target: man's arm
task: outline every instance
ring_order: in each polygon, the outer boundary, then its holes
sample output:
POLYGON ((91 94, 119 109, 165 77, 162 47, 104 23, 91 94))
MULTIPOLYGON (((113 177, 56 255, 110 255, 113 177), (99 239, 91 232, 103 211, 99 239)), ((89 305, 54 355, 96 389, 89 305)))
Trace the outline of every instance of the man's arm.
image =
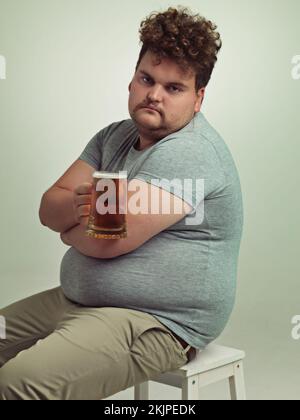
POLYGON ((121 239, 96 239, 84 236, 87 224, 87 218, 81 218, 81 225, 73 228, 61 235, 62 241, 67 245, 73 246, 80 252, 85 255, 101 259, 110 258, 114 258, 131 252, 139 247, 151 238, 183 218, 187 214, 192 211, 192 207, 184 201, 162 189, 140 180, 134 179, 128 183, 127 200, 127 212, 126 216, 127 222, 127 238, 121 239), (147 209, 146 214, 136 213, 133 204, 137 201, 143 201, 142 207, 147 209), (155 215, 151 210, 152 206, 160 211, 155 215), (138 199, 134 198, 137 189, 140 193, 138 199), (163 212, 162 208, 169 208, 170 212, 163 212))
POLYGON ((55 183, 54 185, 45 192, 42 198, 39 211, 39 217, 42 224, 50 229, 60 233, 64 232, 79 224, 74 207, 74 191, 78 185, 86 182, 88 183, 92 183, 93 179, 92 175, 95 169, 83 160, 77 159, 55 183))
POLYGON ((90 237, 85 235, 86 227, 82 223, 76 226, 65 232, 61 233, 61 238, 64 244, 72 246, 84 255, 100 259, 108 259, 113 258, 117 256, 115 253, 118 248, 116 242, 120 240, 96 239, 90 237))
POLYGON ((79 224, 79 220, 76 220, 74 211, 73 206, 73 192, 61 187, 54 187, 44 194, 41 201, 39 212, 39 217, 42 224, 52 230, 61 233, 68 230, 73 227, 79 224))
POLYGON ((82 160, 77 160, 43 197, 40 210, 40 218, 42 223, 51 229, 61 233, 61 239, 67 245, 74 246, 77 250, 85 255, 97 258, 113 258, 131 252, 162 231, 176 223, 192 210, 190 206, 179 198, 165 191, 146 182, 134 179, 129 182, 127 201, 128 205, 127 222, 127 238, 121 239, 94 239, 85 235, 89 211, 90 197, 82 183, 93 183, 92 175, 95 169, 82 160), (132 212, 130 206, 131 201, 137 190, 142 191, 142 200, 148 203, 148 213, 144 214, 132 212), (163 203, 170 202, 170 210, 180 208, 179 212, 167 214, 153 214, 149 205, 151 203, 161 210, 163 203), (74 210, 74 191, 77 191, 76 201, 74 210))
POLYGON ((42 198, 39 211, 39 217, 42 224, 52 230, 60 233, 61 239, 65 245, 72 246, 85 255, 98 258, 111 258, 115 255, 111 252, 117 248, 111 243, 116 241, 94 239, 85 235, 90 207, 90 188, 93 181, 92 175, 96 170, 84 161, 77 159, 57 182, 45 192, 42 198))

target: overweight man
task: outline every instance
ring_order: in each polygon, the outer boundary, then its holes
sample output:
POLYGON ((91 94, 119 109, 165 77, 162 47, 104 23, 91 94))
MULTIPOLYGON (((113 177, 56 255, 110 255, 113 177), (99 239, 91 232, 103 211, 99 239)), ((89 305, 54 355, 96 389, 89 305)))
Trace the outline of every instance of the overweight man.
MULTIPOLYGON (((43 291, 0 310, 0 316, 6 321, 6 338, 0 340, 0 400, 52 400, 103 399, 162 373, 185 365, 221 334, 227 324, 234 306, 239 252, 243 222, 243 207, 239 175, 231 153, 221 136, 208 121, 202 111, 203 99, 221 47, 220 36, 212 22, 199 15, 193 15, 186 9, 170 8, 164 12, 153 13, 142 21, 140 28, 141 50, 129 88, 129 119, 114 122, 103 128, 89 141, 79 157, 42 196, 39 213, 41 224, 60 234, 59 238, 68 246, 60 267, 60 282, 55 289, 43 291), (122 239, 98 239, 87 236, 86 232, 91 205, 93 175, 94 171, 127 172, 127 237, 122 239), (154 201, 163 209, 168 202, 170 211, 153 212, 146 204, 154 201), (147 211, 134 212, 138 190, 147 211)), ((123 67, 115 54, 116 77, 123 67)), ((112 101, 116 92, 111 85, 112 101)))

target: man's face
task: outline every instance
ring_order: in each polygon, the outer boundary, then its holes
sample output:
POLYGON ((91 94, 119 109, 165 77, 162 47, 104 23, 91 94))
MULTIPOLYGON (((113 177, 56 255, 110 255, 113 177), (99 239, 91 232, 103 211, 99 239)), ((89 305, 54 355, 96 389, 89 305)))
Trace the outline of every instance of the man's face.
POLYGON ((203 88, 196 93, 195 88, 195 72, 191 71, 187 74, 184 74, 178 65, 172 60, 165 58, 157 65, 155 61, 156 57, 153 53, 148 50, 142 59, 138 68, 129 86, 129 112, 131 117, 138 129, 141 135, 154 142, 182 128, 190 122, 196 113, 200 111, 201 103, 205 89, 203 88), (144 108, 150 107, 154 109, 144 108))

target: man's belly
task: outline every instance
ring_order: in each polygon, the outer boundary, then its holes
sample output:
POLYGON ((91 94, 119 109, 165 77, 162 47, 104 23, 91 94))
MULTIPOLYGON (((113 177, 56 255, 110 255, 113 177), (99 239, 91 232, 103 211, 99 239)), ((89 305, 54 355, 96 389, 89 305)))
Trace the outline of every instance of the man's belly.
POLYGON ((84 256, 72 247, 66 252, 61 263, 60 274, 61 285, 66 296, 71 300, 86 306, 112 306, 138 308, 147 311, 162 309, 166 311, 175 310, 181 311, 185 308, 206 307, 209 297, 206 292, 207 282, 205 275, 207 263, 205 252, 201 262, 199 246, 195 248, 193 253, 193 245, 189 248, 188 255, 184 255, 184 247, 176 245, 167 247, 159 241, 152 240, 131 253, 112 259, 98 259, 84 256))

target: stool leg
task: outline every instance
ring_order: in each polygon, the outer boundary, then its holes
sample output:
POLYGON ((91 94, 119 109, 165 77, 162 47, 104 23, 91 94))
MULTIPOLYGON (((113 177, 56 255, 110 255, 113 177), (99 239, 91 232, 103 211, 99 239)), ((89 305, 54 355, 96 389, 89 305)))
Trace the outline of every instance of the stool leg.
POLYGON ((246 400, 246 395, 244 378, 243 367, 243 363, 244 362, 240 361, 234 364, 234 376, 233 376, 229 378, 231 399, 234 400, 246 400))
POLYGON ((199 376, 198 375, 194 375, 183 380, 182 385, 182 400, 199 400, 200 398, 199 376))
POLYGON ((134 386, 134 400, 148 400, 150 399, 149 388, 149 381, 145 381, 147 382, 144 382, 134 386))

